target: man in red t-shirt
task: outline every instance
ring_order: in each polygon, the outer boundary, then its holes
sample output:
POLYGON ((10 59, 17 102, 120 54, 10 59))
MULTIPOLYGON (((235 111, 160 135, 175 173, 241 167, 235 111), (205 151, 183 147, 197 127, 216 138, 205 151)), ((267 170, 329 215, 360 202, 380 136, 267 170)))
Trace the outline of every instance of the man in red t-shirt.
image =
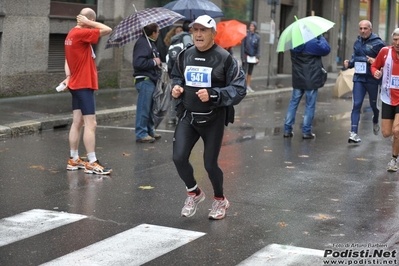
POLYGON ((69 90, 72 95, 73 121, 69 133, 70 155, 67 166, 67 170, 71 170, 84 169, 85 173, 104 174, 110 174, 113 169, 102 167, 96 157, 95 150, 95 135, 96 127, 95 104, 94 91, 98 89, 98 83, 97 70, 95 62, 95 55, 91 44, 96 44, 101 36, 109 34, 113 29, 101 23, 95 21, 96 17, 96 13, 90 8, 83 8, 77 18, 77 26, 70 30, 65 40, 65 70, 66 78, 63 82, 69 90), (88 162, 84 162, 79 156, 78 150, 83 124, 84 126, 83 140, 87 155, 88 162))

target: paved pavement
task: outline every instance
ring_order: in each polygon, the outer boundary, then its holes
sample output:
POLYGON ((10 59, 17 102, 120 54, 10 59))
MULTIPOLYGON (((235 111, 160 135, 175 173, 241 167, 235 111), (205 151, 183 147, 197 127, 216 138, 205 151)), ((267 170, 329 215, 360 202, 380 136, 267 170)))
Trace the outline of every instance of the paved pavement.
MULTIPOLYGON (((11 137, 33 133, 38 131, 70 126, 72 120, 70 94, 65 92, 46 95, 41 95, 20 97, 6 98, 0 99, 0 137, 11 137)), ((136 108, 137 91, 133 88, 113 89, 100 89, 96 94, 97 121, 102 121, 106 120, 126 118, 134 115, 136 108)), ((267 77, 254 77, 251 83, 251 87, 255 90, 255 93, 249 93, 246 97, 255 97, 260 94, 265 94, 291 90, 291 75, 278 75, 270 79, 269 87, 267 87, 267 77)), ((327 82, 325 86, 333 86, 338 73, 329 73, 327 82)))

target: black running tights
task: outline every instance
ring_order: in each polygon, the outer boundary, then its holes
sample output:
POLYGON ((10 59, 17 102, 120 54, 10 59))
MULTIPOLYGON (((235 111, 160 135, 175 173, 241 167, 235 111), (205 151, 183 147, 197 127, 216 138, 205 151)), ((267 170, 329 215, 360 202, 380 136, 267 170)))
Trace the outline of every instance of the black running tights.
POLYGON ((218 157, 220 152, 224 131, 225 109, 221 108, 216 120, 211 124, 207 126, 195 126, 190 123, 191 115, 187 113, 178 123, 175 131, 173 147, 173 160, 179 175, 188 189, 193 188, 197 183, 194 176, 194 170, 189 160, 192 149, 201 136, 204 143, 204 150, 203 157, 205 170, 206 170, 213 187, 215 197, 223 197, 223 173, 218 164, 218 157))

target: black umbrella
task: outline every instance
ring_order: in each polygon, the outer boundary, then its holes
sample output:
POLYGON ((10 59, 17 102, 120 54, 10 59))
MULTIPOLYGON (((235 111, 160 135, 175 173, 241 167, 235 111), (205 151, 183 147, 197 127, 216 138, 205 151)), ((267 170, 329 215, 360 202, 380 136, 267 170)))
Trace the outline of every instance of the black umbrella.
POLYGON ((216 5, 210 1, 206 0, 177 0, 169 3, 164 6, 164 8, 174 11, 182 15, 187 19, 193 21, 198 17, 202 15, 208 15, 213 18, 224 17, 224 14, 220 8, 216 5))

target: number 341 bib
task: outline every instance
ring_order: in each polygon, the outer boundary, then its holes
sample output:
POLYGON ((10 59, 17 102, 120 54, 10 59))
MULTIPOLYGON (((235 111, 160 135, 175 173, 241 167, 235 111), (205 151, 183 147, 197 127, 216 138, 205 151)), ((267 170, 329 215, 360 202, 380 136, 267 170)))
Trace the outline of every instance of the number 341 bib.
POLYGON ((211 76, 212 68, 208 67, 196 66, 187 66, 184 74, 186 82, 186 85, 194 87, 209 88, 211 87, 211 76))

